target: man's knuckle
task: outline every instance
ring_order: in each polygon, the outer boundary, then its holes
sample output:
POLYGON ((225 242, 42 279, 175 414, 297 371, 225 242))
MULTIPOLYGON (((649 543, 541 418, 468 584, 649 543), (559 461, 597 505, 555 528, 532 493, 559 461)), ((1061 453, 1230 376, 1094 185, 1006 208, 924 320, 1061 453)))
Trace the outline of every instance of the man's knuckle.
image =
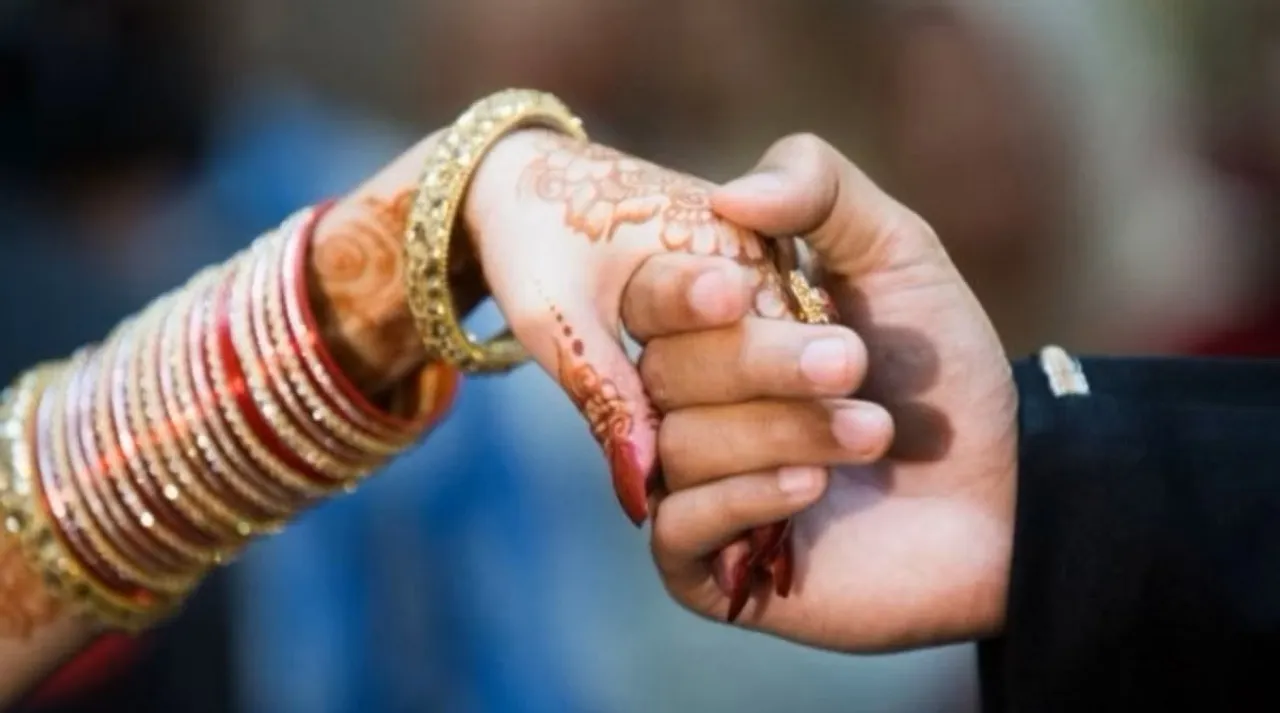
POLYGON ((675 550, 675 540, 677 533, 673 531, 672 518, 668 516, 654 516, 651 540, 651 552, 656 564, 663 570, 672 557, 675 550))
POLYGON ((686 448, 688 426, 686 424, 687 418, 678 412, 665 415, 659 427, 657 437, 657 450, 665 472, 669 480, 678 469, 681 464, 686 448))
POLYGON ((669 404, 670 388, 668 371, 663 367, 664 359, 662 355, 663 349, 660 343, 652 343, 641 352, 637 367, 644 388, 650 399, 659 410, 665 409, 669 404))

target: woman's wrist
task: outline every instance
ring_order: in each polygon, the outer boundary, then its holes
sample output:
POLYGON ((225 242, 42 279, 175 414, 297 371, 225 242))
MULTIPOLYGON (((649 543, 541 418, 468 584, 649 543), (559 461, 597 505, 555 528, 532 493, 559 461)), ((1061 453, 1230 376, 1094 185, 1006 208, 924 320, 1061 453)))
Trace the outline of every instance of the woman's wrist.
MULTIPOLYGON (((427 357, 405 297, 403 248, 404 234, 426 156, 434 148, 440 134, 433 134, 416 145, 370 180, 336 203, 317 223, 308 268, 308 281, 318 329, 338 365, 365 394, 377 398, 422 367, 427 357)), ((497 230, 515 206, 517 177, 538 152, 538 141, 549 133, 540 129, 521 129, 499 140, 481 161, 466 196, 451 251, 451 287, 458 312, 467 314, 489 296, 483 268, 483 236, 497 230)))
MULTIPOLYGON (((403 237, 425 157, 434 147, 439 135, 434 133, 405 153, 364 184, 333 205, 317 223, 308 262, 307 276, 311 301, 320 334, 339 367, 358 388, 372 398, 380 397, 418 371, 426 361, 425 351, 407 304, 404 288, 403 237)), ((456 306, 466 314, 488 297, 480 260, 473 246, 472 231, 463 226, 454 246, 454 271, 450 281, 456 306)))

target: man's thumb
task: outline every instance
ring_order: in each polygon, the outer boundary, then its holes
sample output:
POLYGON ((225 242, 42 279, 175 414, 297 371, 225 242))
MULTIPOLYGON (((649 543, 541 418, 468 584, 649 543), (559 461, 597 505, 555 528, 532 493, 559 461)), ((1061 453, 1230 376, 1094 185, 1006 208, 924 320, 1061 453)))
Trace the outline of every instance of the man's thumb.
POLYGON ((713 191, 712 208, 725 219, 765 235, 776 237, 803 236, 818 254, 826 270, 852 279, 877 269, 942 256, 941 246, 926 223, 883 191, 843 155, 819 137, 803 134, 783 138, 770 148, 752 172, 713 191))

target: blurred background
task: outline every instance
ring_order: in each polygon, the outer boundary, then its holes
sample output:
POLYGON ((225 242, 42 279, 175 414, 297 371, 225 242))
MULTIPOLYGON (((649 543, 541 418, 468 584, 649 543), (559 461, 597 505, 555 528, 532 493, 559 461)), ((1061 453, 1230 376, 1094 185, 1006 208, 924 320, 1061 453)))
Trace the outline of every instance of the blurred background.
MULTIPOLYGON (((0 6, 0 365, 5 380, 38 359, 67 353, 203 265, 231 254, 300 205, 343 192, 473 100, 498 88, 522 84, 556 92, 586 118, 596 139, 718 181, 745 170, 773 139, 798 130, 822 134, 932 222, 988 307, 1014 356, 1051 341, 1085 352, 1280 354, 1280 253, 1280 2, 1260 0, 359 0, 5 0, 0 6)), ((700 621, 669 602, 651 571, 646 544, 617 510, 600 456, 569 403, 543 374, 528 368, 510 378, 467 383, 449 424, 357 494, 332 502, 214 578, 179 620, 141 641, 103 640, 32 696, 28 709, 93 711, 558 713, 844 711, 965 713, 978 710, 973 653, 964 646, 880 658, 816 653, 700 621)))

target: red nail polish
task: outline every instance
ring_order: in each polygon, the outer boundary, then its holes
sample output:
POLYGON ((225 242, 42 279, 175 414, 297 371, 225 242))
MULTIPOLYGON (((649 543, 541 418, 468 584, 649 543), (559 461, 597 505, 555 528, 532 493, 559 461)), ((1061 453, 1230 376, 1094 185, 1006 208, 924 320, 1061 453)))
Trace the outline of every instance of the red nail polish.
POLYGON ((748 566, 748 559, 744 558, 738 562, 731 579, 731 585, 732 593, 727 618, 728 623, 733 623, 740 615, 750 597, 752 580, 751 575, 752 571, 748 566))
POLYGON ((733 567, 729 561, 729 552, 723 549, 716 557, 712 566, 712 575, 717 587, 726 598, 731 598, 734 592, 733 579, 733 567))
POLYGON ((647 498, 648 474, 641 469, 634 446, 629 442, 610 442, 606 449, 606 454, 609 460, 615 492, 624 511, 636 527, 640 527, 645 521, 648 515, 647 498))
POLYGON ((794 554, 793 539, 791 533, 787 532, 781 544, 781 548, 771 567, 776 593, 780 598, 787 598, 791 592, 794 574, 794 554))

